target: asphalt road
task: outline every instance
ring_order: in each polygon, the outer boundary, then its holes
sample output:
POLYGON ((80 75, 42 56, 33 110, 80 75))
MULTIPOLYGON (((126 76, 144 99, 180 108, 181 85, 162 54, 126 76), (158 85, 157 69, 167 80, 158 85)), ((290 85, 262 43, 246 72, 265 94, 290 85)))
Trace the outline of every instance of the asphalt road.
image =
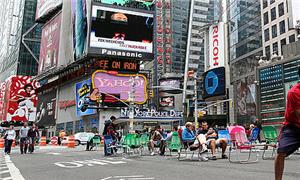
MULTIPOLYGON (((145 180, 149 179, 166 180, 203 180, 207 179, 220 180, 231 179, 254 180, 269 180, 273 179, 273 160, 261 160, 260 158, 258 163, 250 164, 236 164, 230 163, 226 160, 219 159, 216 161, 201 162, 189 159, 182 161, 178 161, 175 155, 171 157, 167 156, 162 157, 160 156, 135 156, 124 158, 122 156, 114 157, 104 157, 102 151, 85 152, 82 147, 74 149, 41 149, 33 154, 22 155, 17 152, 13 152, 10 156, 5 158, 8 169, 4 165, 4 161, 0 157, 0 178, 7 180, 11 179, 22 180, 24 179, 29 180, 110 180, 145 180), (14 176, 9 178, 8 168, 14 176)), ((286 161, 286 167, 284 177, 285 180, 295 180, 300 179, 300 155, 294 155, 286 161)))

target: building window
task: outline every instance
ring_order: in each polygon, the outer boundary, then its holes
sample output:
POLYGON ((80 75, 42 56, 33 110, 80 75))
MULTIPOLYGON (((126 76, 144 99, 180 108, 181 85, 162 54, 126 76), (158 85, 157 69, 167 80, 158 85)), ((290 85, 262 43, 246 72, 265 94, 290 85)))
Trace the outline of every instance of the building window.
POLYGON ((295 42, 295 35, 291 35, 290 37, 289 35, 289 43, 291 43, 295 42))
POLYGON ((268 5, 268 0, 263 0, 263 8, 266 8, 268 5))
POLYGON ((283 14, 284 16, 284 4, 282 1, 282 3, 278 5, 278 12, 280 18, 283 14))
POLYGON ((268 12, 265 12, 263 17, 264 19, 264 25, 268 24, 269 23, 268 12))
POLYGON ((280 34, 286 33, 285 32, 285 20, 284 20, 279 23, 280 29, 280 34))
POLYGON ((268 28, 264 30, 264 34, 265 42, 268 41, 269 41, 270 38, 269 33, 269 28, 268 28))
POLYGON ((276 43, 273 43, 273 53, 279 54, 278 53, 278 42, 274 42, 276 43))
POLYGON ((283 54, 283 46, 286 45, 286 38, 285 38, 280 41, 281 45, 281 54, 283 54))
POLYGON ((267 58, 268 60, 270 56, 270 46, 266 46, 265 49, 265 54, 267 58))
POLYGON ((278 37, 277 36, 277 25, 273 25, 272 28, 272 38, 278 37))
POLYGON ((270 0, 270 4, 273 4, 275 1, 276 0, 270 0))
POLYGON ((275 20, 276 18, 276 8, 275 7, 271 9, 271 21, 275 20))

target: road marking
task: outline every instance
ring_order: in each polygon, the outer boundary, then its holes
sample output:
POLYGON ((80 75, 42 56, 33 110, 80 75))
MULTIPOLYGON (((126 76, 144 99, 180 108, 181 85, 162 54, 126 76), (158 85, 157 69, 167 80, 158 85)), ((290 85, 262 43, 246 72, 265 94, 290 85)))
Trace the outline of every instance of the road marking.
POLYGON ((47 153, 47 154, 52 155, 61 155, 61 153, 49 152, 51 153, 47 153))
POLYGON ((54 165, 65 168, 79 168, 85 166, 85 165, 88 166, 93 167, 91 166, 99 165, 103 166, 104 165, 113 165, 124 164, 127 162, 123 161, 113 161, 98 159, 93 159, 89 160, 84 160, 78 161, 80 160, 68 162, 58 162, 54 163, 54 165))
POLYGON ((99 179, 102 180, 152 180, 156 178, 152 177, 146 177, 143 175, 132 175, 128 176, 110 176, 105 178, 99 179))
POLYGON ((10 173, 11 174, 11 178, 14 180, 25 180, 24 178, 17 167, 14 164, 11 160, 9 156, 5 156, 5 160, 10 173))
POLYGON ((0 175, 2 174, 9 173, 9 170, 4 170, 6 171, 2 171, 1 170, 0 175))

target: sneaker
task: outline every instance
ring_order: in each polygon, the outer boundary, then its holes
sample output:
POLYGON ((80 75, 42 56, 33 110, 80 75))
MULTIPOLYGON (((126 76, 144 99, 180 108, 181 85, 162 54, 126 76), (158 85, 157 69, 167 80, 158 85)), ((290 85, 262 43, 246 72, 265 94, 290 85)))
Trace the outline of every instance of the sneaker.
POLYGON ((228 159, 228 156, 224 154, 222 155, 222 159, 228 159))
POLYGON ((208 158, 203 156, 200 156, 200 160, 203 161, 208 161, 208 158))
POLYGON ((153 152, 149 155, 154 156, 156 154, 153 152))
POLYGON ((210 158, 212 160, 217 160, 216 156, 215 155, 210 158))

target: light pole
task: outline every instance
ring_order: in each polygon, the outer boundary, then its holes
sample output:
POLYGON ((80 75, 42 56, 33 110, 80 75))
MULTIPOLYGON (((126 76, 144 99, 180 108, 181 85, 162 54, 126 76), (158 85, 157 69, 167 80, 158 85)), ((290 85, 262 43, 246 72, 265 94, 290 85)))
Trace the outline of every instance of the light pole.
POLYGON ((196 72, 194 75, 194 105, 195 109, 194 107, 195 125, 197 129, 198 127, 198 103, 197 98, 198 100, 197 85, 197 81, 196 72))
POLYGON ((131 90, 130 90, 128 99, 129 103, 129 116, 130 128, 129 132, 133 132, 133 128, 134 116, 134 108, 135 106, 134 101, 135 95, 134 95, 136 91, 136 80, 139 80, 139 76, 134 76, 136 77, 131 76, 129 80, 129 82, 131 85, 131 90))

